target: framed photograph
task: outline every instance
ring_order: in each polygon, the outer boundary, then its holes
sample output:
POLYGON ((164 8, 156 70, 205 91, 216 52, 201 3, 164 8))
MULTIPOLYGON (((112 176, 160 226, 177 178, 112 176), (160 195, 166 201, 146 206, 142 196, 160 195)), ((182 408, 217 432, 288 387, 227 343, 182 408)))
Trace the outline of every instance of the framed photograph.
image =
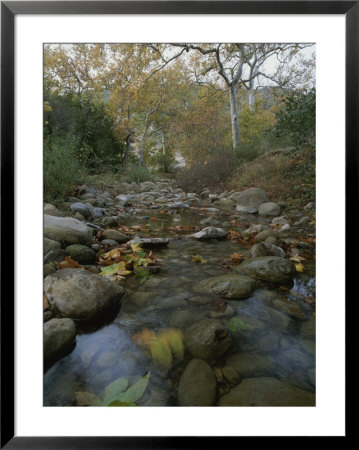
POLYGON ((135 1, 21 2, 1 1, 1 448, 197 448, 225 438, 264 437, 347 437, 346 412, 346 311, 345 296, 355 275, 344 248, 346 236, 354 234, 354 222, 346 219, 358 200, 358 43, 359 7, 357 1, 249 1, 135 1))

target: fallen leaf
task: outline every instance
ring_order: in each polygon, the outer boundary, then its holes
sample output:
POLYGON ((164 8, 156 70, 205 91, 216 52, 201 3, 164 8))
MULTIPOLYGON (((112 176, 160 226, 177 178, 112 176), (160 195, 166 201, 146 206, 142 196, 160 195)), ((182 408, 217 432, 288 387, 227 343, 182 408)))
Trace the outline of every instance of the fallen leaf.
POLYGON ((128 379, 124 378, 125 377, 120 377, 108 385, 105 389, 104 398, 103 403, 107 405, 113 401, 117 399, 118 394, 126 390, 128 386, 128 379))
POLYGON ((142 248, 140 243, 133 243, 135 244, 131 244, 131 248, 134 253, 136 253, 142 251, 142 248))
POLYGON ((43 298, 44 302, 43 305, 44 310, 46 310, 50 307, 49 306, 48 300, 46 295, 44 295, 44 300, 43 298))
POLYGON ((159 362, 163 366, 167 368, 171 368, 172 362, 172 355, 171 348, 166 339, 160 338, 162 337, 157 337, 155 340, 151 341, 150 346, 151 355, 153 360, 159 362))
POLYGON ((299 263, 295 265, 296 271, 298 272, 302 272, 304 271, 304 267, 303 264, 299 263))
POLYGON ((71 268, 84 268, 78 262, 74 260, 70 257, 69 256, 65 256, 64 261, 60 262, 61 263, 56 262, 56 264, 60 269, 71 268))
POLYGON ((133 403, 140 399, 143 395, 148 385, 150 376, 150 372, 148 372, 145 376, 141 378, 138 382, 131 386, 124 392, 119 393, 116 399, 114 400, 117 400, 122 403, 133 403))
POLYGON ((206 261, 202 256, 198 255, 192 255, 192 262, 199 262, 203 264, 207 263, 207 259, 206 261))
POLYGON ((132 273, 131 271, 126 269, 126 265, 125 261, 120 261, 122 262, 115 263, 110 266, 103 267, 100 272, 99 275, 104 276, 111 276, 116 274, 117 275, 124 276, 132 273))
POLYGON ((247 328, 245 324, 242 320, 237 317, 234 317, 230 319, 227 324, 227 328, 231 331, 234 332, 238 331, 242 329, 247 329, 247 328))
POLYGON ((140 332, 133 335, 131 339, 132 339, 132 341, 138 344, 147 344, 155 337, 155 333, 152 331, 146 328, 140 332))
POLYGON ((244 259, 244 255, 237 253, 235 253, 231 255, 230 258, 232 264, 237 265, 241 263, 244 259))
POLYGON ((295 256, 290 258, 290 260, 296 262, 301 263, 299 262, 304 261, 307 259, 297 254, 295 256))
POLYGON ((111 407, 122 407, 135 406, 139 406, 136 403, 132 402, 122 402, 118 400, 115 400, 106 406, 111 407))

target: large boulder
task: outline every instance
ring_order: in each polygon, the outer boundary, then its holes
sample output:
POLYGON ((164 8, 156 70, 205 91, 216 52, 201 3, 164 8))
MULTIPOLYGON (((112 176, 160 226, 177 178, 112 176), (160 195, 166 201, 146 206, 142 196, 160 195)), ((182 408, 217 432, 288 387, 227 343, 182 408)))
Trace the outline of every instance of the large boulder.
POLYGON ((267 377, 258 377, 256 378, 249 378, 242 381, 239 385, 232 389, 220 399, 219 406, 315 406, 315 394, 296 387, 292 385, 284 383, 275 378, 267 377))
POLYGON ((186 348, 193 357, 203 359, 217 358, 225 353, 230 347, 232 342, 228 330, 224 327, 220 321, 213 319, 206 319, 192 325, 186 332, 184 342, 186 348))
POLYGON ((261 204, 270 201, 267 195, 262 189, 256 188, 250 188, 241 192, 236 192, 231 194, 230 198, 234 200, 238 205, 246 206, 250 206, 254 207, 258 209, 261 204))
POLYGON ((259 215, 272 216, 278 216, 278 215, 280 211, 280 207, 277 203, 271 202, 267 202, 261 204, 258 211, 259 215))
POLYGON ((58 271, 46 277, 44 281, 44 289, 51 309, 61 316, 77 320, 95 320, 99 319, 106 314, 115 310, 120 306, 122 296, 124 295, 124 289, 115 282, 93 273, 80 269, 73 269, 69 268, 58 271))
POLYGON ((91 245, 93 240, 93 231, 82 222, 76 219, 67 217, 64 218, 60 217, 51 216, 44 214, 44 237, 52 240, 69 244, 78 244, 91 245))
POLYGON ((186 367, 180 379, 177 393, 179 406, 210 406, 214 405, 216 398, 216 382, 215 377, 211 368, 205 361, 198 359, 192 359, 186 367))
POLYGON ((277 283, 288 282, 292 280, 296 273, 294 264, 290 260, 276 256, 263 256, 265 257, 252 258, 248 259, 238 266, 238 271, 246 275, 263 280, 277 283))
POLYGON ((75 344, 76 332, 76 327, 73 320, 66 318, 64 319, 51 319, 44 324, 44 331, 43 335, 44 343, 44 358, 46 362, 52 361, 70 351, 71 351, 75 344))
POLYGON ((247 276, 238 274, 227 274, 224 275, 213 277, 202 281, 195 286, 193 290, 200 292, 208 292, 213 293, 225 298, 234 299, 239 299, 248 297, 256 287, 257 282, 253 279, 247 276))
POLYGON ((229 198, 222 198, 218 200, 213 202, 213 206, 218 208, 221 209, 226 209, 230 210, 234 208, 235 204, 235 202, 233 199, 229 198))

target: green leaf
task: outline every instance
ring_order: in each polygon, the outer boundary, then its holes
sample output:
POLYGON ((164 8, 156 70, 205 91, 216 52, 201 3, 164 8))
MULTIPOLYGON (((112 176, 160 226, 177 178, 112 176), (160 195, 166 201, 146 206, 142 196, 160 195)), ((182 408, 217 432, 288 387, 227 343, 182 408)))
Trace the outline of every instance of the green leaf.
POLYGON ((149 272, 145 269, 144 268, 136 267, 135 272, 135 278, 140 278, 140 282, 141 284, 148 280, 151 276, 149 272))
POLYGON ((104 276, 111 276, 117 272, 119 269, 120 271, 120 263, 115 263, 110 266, 103 267, 100 272, 99 275, 104 276))
POLYGON ((107 406, 112 407, 135 406, 139 406, 135 403, 131 402, 122 402, 118 400, 114 400, 114 401, 107 405, 107 406))
POLYGON ((133 403, 140 399, 144 393, 147 387, 149 380, 150 376, 150 372, 148 372, 145 376, 141 378, 138 382, 128 388, 127 391, 123 392, 118 395, 116 400, 123 403, 133 403))
POLYGON ((117 399, 119 394, 126 390, 128 386, 128 379, 124 378, 125 377, 120 377, 111 383, 105 388, 105 392, 104 399, 102 403, 105 405, 109 405, 112 401, 117 399))
POLYGON ((192 262, 199 262, 203 264, 207 263, 207 259, 206 261, 201 255, 192 255, 192 262))
POLYGON ((234 317, 230 319, 227 324, 227 328, 231 331, 234 332, 238 331, 242 329, 247 329, 247 327, 243 321, 237 317, 234 317))

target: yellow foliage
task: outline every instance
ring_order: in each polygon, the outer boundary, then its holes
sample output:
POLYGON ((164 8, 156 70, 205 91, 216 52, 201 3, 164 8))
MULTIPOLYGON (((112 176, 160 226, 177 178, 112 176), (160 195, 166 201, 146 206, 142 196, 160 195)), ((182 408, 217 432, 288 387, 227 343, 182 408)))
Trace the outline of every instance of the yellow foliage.
POLYGON ((132 336, 132 340, 136 343, 143 345, 148 345, 152 355, 152 359, 167 368, 171 367, 173 360, 173 356, 179 359, 183 359, 184 355, 183 335, 181 331, 177 329, 166 329, 158 333, 157 335, 152 331, 148 329, 144 329, 139 333, 137 333, 132 336))
POLYGON ((305 271, 304 270, 304 267, 302 263, 299 263, 295 265, 296 271, 301 272, 305 271))

